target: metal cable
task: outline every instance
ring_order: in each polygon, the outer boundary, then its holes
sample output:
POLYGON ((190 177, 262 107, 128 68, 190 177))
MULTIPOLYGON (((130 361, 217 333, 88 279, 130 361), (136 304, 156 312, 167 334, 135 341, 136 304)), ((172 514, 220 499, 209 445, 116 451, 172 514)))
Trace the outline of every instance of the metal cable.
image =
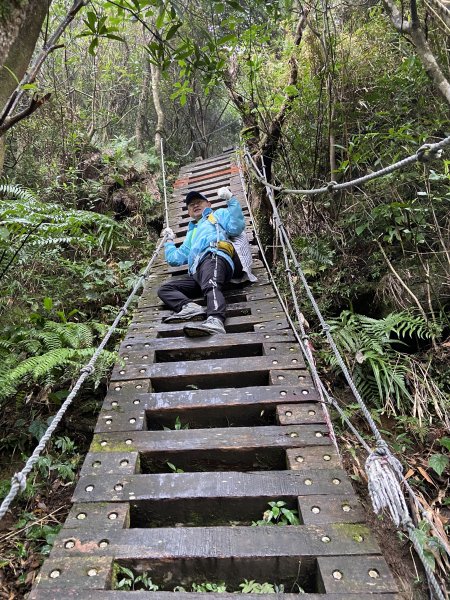
POLYGON ((416 153, 399 161, 379 170, 351 181, 340 183, 333 181, 328 182, 325 186, 319 188, 309 189, 289 189, 282 186, 275 186, 271 184, 259 173, 256 178, 268 188, 283 194, 314 195, 342 190, 357 186, 382 176, 384 176, 415 162, 426 162, 432 158, 439 156, 441 150, 446 146, 450 144, 450 135, 439 142, 432 144, 425 144, 420 147, 416 153))
POLYGON ((127 310, 138 290, 139 290, 165 242, 167 236, 165 235, 159 242, 151 258, 144 271, 135 284, 128 298, 123 306, 119 311, 115 319, 88 363, 80 369, 80 375, 66 400, 62 405, 36 447, 32 454, 27 461, 24 468, 18 473, 14 474, 11 480, 11 487, 9 492, 3 501, 0 507, 0 520, 4 517, 11 503, 19 491, 24 491, 26 487, 26 477, 31 471, 50 438, 87 377, 94 372, 96 362, 122 317, 126 314, 127 310))

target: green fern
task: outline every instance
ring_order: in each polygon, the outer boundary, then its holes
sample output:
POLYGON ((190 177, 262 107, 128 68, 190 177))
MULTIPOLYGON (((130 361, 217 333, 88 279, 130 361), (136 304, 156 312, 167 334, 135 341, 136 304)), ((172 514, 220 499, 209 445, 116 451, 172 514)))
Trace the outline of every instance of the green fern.
MULTIPOLYGON (((403 344, 406 337, 417 337, 421 339, 432 339, 440 329, 440 325, 430 324, 422 316, 406 311, 392 313, 381 319, 375 319, 347 311, 343 311, 338 319, 329 320, 330 329, 363 398, 382 409, 400 412, 413 401, 408 381, 411 373, 410 358, 395 349, 403 344)), ((338 361, 332 352, 328 351, 324 355, 326 361, 334 370, 338 370, 338 361)))
MULTIPOLYGON (((0 401, 12 396, 24 385, 41 384, 50 387, 70 381, 81 367, 94 355, 98 331, 104 332, 106 326, 96 323, 55 322, 48 320, 40 324, 10 329, 9 339, 0 340, 0 401)), ((99 383, 116 360, 116 353, 104 350, 98 360, 93 378, 95 386, 99 383)))
POLYGON ((36 199, 34 195, 31 191, 23 187, 18 184, 12 184, 4 181, 0 183, 0 195, 11 196, 20 200, 29 201, 35 201, 36 199))

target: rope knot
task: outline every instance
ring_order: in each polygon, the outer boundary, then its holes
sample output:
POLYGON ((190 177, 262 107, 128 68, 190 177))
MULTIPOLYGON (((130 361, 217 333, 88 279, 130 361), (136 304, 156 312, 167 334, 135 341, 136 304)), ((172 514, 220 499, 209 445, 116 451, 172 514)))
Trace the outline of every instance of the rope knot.
POLYGON ((417 160, 424 163, 429 161, 435 158, 439 158, 442 153, 442 149, 436 148, 434 144, 424 144, 416 151, 416 156, 417 160))
POLYGON ((329 182, 326 187, 327 187, 327 191, 330 193, 333 193, 335 190, 335 186, 338 185, 337 181, 333 180, 329 182))
POLYGON ((128 309, 124 307, 122 307, 119 312, 121 312, 123 316, 127 315, 128 313, 128 309))
POLYGON ((402 467, 398 460, 392 456, 387 447, 380 444, 368 457, 365 464, 365 468, 368 478, 368 488, 374 510, 377 514, 385 508, 389 511, 392 519, 397 526, 407 522, 410 518, 404 495, 401 489, 399 481, 399 476, 402 471, 402 467))
POLYGON ((387 456, 389 452, 388 446, 385 440, 381 439, 379 439, 376 443, 376 450, 373 452, 375 453, 379 456, 387 456))
POLYGON ((89 365, 87 365, 80 369, 80 373, 85 373, 89 374, 89 375, 93 373, 95 369, 93 366, 88 364, 89 365))
POLYGON ((22 492, 25 491, 26 487, 26 476, 21 472, 17 473, 14 473, 14 474, 11 481, 12 481, 12 485, 17 484, 22 492))

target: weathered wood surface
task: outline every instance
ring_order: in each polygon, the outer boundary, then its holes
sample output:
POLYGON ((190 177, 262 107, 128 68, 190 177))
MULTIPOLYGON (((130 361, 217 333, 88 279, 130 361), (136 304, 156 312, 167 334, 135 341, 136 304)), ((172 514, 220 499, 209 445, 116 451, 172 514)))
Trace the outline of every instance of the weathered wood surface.
MULTIPOLYGON (((239 583, 246 579, 284 585, 284 600, 294 600, 296 585, 304 587, 304 600, 399 600, 394 582, 373 535, 364 524, 364 509, 355 495, 330 436, 324 410, 286 317, 258 251, 233 154, 228 151, 221 156, 182 167, 169 202, 170 221, 180 244, 184 239, 189 221, 184 199, 187 190, 198 189, 210 199, 214 208, 224 208, 227 203, 217 197, 217 189, 228 184, 243 206, 258 281, 251 285, 228 284, 224 291, 227 302, 226 335, 189 339, 183 336, 183 323, 162 323, 162 319, 170 313, 160 302, 156 290, 165 280, 183 275, 187 267, 168 268, 161 256, 147 281, 120 352, 73 498, 74 504, 30 596, 30 600, 65 598, 117 600, 123 598, 162 600, 186 600, 186 593, 171 591, 176 584, 190 589, 191 582, 226 581, 229 591, 239 591, 239 583), (113 591, 118 565, 148 572, 161 589, 157 592, 113 591), (283 500, 288 508, 298 510, 300 526, 253 527, 274 500, 283 500)), ((220 594, 220 600, 236 599, 236 594, 220 594)), ((190 600, 200 600, 198 594, 190 592, 190 600)), ((258 600, 269 600, 269 595, 257 595, 258 600)))
POLYGON ((269 500, 275 497, 282 498, 310 494, 321 495, 351 494, 352 488, 350 480, 342 469, 328 469, 300 472, 295 471, 211 472, 152 474, 127 474, 119 469, 116 473, 110 475, 104 474, 99 479, 95 473, 81 477, 74 492, 74 501, 86 502, 92 499, 99 502, 126 501, 132 495, 134 501, 151 500, 155 501, 178 500, 189 498, 201 498, 226 500, 240 498, 257 497, 269 500))
MULTIPOLYGON (((62 531, 55 540, 54 557, 80 556, 101 557, 113 556, 117 559, 136 559, 142 565, 147 562, 146 568, 151 568, 150 562, 154 559, 235 559, 267 557, 297 557, 309 562, 318 557, 335 557, 360 556, 362 545, 368 555, 379 553, 379 546, 366 526, 357 524, 293 526, 289 527, 197 527, 193 528, 177 527, 175 536, 173 528, 139 529, 116 529, 108 531, 108 545, 102 548, 99 543, 104 537, 104 531, 71 530, 67 535, 62 531), (67 540, 75 540, 74 547, 67 547, 67 540)), ((365 557, 365 563, 370 564, 372 558, 365 557)))
POLYGON ((284 449, 308 445, 331 445, 327 427, 321 423, 311 425, 295 425, 287 427, 272 426, 253 428, 219 428, 195 430, 159 431, 148 432, 144 431, 122 432, 113 432, 94 435, 91 447, 91 451, 111 451, 128 447, 130 451, 137 451, 141 453, 172 452, 186 452, 200 450, 204 452, 222 450, 255 450, 259 448, 279 447, 284 449))

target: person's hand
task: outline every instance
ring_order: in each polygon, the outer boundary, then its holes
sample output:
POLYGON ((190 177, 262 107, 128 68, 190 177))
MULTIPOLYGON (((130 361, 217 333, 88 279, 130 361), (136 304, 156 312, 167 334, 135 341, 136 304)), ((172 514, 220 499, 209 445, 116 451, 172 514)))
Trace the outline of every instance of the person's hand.
POLYGON ((170 227, 166 227, 163 231, 163 235, 166 237, 167 241, 173 241, 175 238, 175 234, 171 228, 170 227))
POLYGON ((220 198, 229 201, 233 194, 231 192, 228 187, 221 187, 217 192, 218 197, 220 198))

